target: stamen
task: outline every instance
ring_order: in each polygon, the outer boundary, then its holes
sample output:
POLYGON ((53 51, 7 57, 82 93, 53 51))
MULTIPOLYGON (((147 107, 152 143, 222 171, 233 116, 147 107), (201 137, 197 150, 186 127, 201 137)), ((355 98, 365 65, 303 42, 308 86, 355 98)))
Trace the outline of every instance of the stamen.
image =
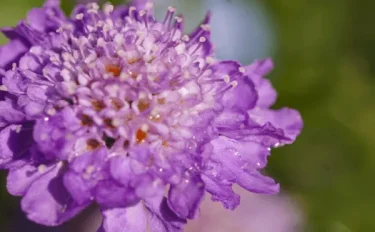
POLYGON ((200 27, 205 31, 210 31, 210 29, 211 29, 209 24, 202 24, 200 27))
POLYGON ((202 37, 199 38, 199 43, 196 47, 193 52, 189 53, 192 55, 194 54, 201 48, 202 44, 206 42, 208 40, 206 38, 202 36, 202 37))
POLYGON ((132 6, 130 7, 129 8, 129 12, 128 13, 130 22, 132 18, 133 20, 135 18, 134 15, 135 11, 136 13, 136 7, 132 6))
POLYGON ((169 5, 167 13, 163 22, 164 25, 168 25, 169 26, 173 17, 175 10, 175 8, 174 8, 170 6, 169 5))
POLYGON ((139 13, 139 16, 142 18, 146 28, 148 28, 148 21, 147 12, 145 10, 141 10, 139 13))

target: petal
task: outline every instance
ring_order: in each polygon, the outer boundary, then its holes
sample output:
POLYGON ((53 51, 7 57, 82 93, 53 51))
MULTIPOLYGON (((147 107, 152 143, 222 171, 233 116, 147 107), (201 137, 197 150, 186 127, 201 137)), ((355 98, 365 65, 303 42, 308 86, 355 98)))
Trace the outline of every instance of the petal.
POLYGON ((42 8, 37 8, 31 9, 28 13, 27 17, 27 21, 31 28, 37 31, 42 33, 53 32, 58 28, 59 28, 60 24, 61 21, 65 20, 64 13, 61 11, 60 6, 60 1, 58 0, 50 0, 46 1, 42 8))
POLYGON ((92 193, 91 190, 93 189, 94 185, 93 183, 83 179, 82 176, 75 173, 71 172, 68 171, 64 176, 63 178, 63 182, 65 187, 71 196, 78 204, 82 204, 89 203, 91 200, 92 193))
POLYGON ((240 111, 230 110, 226 110, 219 115, 214 118, 213 126, 216 128, 239 128, 242 124, 246 124, 248 119, 248 115, 240 111))
POLYGON ((28 163, 24 165, 23 166, 11 169, 7 177, 7 189, 9 193, 15 196, 23 196, 29 188, 34 181, 38 179, 46 173, 50 171, 50 170, 54 168, 54 166, 46 166, 44 165, 38 166, 28 163))
POLYGON ((96 185, 101 179, 103 176, 102 170, 105 164, 105 160, 107 156, 107 153, 105 149, 100 149, 92 152, 88 152, 79 156, 72 161, 69 166, 69 171, 68 169, 63 178, 64 185, 67 190, 75 201, 80 204, 89 203, 92 199, 94 189, 96 185))
POLYGON ((264 108, 265 108, 269 107, 275 103, 277 97, 277 93, 276 91, 269 80, 264 78, 263 76, 269 73, 272 68, 273 70, 273 64, 272 60, 268 58, 269 59, 262 60, 258 60, 253 63, 245 68, 246 72, 245 73, 253 82, 258 92, 259 98, 257 104, 257 106, 264 108))
POLYGON ((187 218, 192 219, 196 216, 199 206, 204 194, 205 189, 202 180, 198 177, 185 180, 176 185, 171 185, 168 195, 168 202, 172 210, 181 218, 187 218))
POLYGON ((0 46, 0 58, 1 56, 0 63, 0 68, 6 69, 6 70, 10 69, 13 63, 18 61, 21 57, 21 56, 27 52, 30 46, 28 43, 21 39, 15 39, 10 41, 6 44, 2 46, 0 46))
POLYGON ((22 209, 26 213, 28 218, 33 221, 42 225, 53 226, 59 225, 73 217, 88 205, 78 205, 72 201, 62 182, 62 178, 58 175, 61 170, 61 165, 56 165, 53 169, 42 176, 31 185, 21 202, 22 209))
POLYGON ((225 206, 231 208, 235 205, 235 197, 228 187, 233 183, 236 183, 252 192, 258 193, 271 194, 279 192, 279 185, 274 182, 271 178, 263 177, 258 170, 266 165, 267 160, 266 159, 269 154, 269 149, 262 145, 252 141, 236 141, 222 136, 210 142, 213 148, 210 158, 210 162, 208 162, 206 174, 208 178, 203 179, 209 184, 207 187, 208 191, 212 193, 216 199, 223 200, 225 206), (224 188, 221 192, 218 190, 222 184, 224 188), (232 199, 228 202, 226 202, 226 196, 232 199))
POLYGON ((105 232, 124 232, 128 231, 137 232, 143 232, 147 231, 147 216, 143 207, 142 203, 139 203, 134 206, 125 208, 119 208, 109 209, 102 211, 103 219, 103 224, 102 226, 105 232))
POLYGON ((237 85, 229 90, 225 92, 223 98, 222 97, 224 107, 227 109, 239 110, 246 111, 252 109, 255 105, 257 101, 258 97, 257 90, 256 92, 255 86, 251 80, 242 76, 238 76, 235 80, 237 83, 237 85))
POLYGON ((129 189, 133 192, 140 198, 144 198, 153 196, 159 191, 162 186, 156 180, 155 182, 155 177, 148 173, 146 167, 136 160, 133 159, 124 155, 120 155, 115 157, 111 158, 110 163, 110 170, 111 176, 116 182, 120 184, 124 187, 129 189))
POLYGON ((250 118, 254 119, 258 123, 261 125, 268 123, 271 123, 275 127, 282 130, 284 134, 290 140, 284 140, 283 144, 284 143, 289 144, 293 142, 300 133, 303 127, 303 122, 301 116, 299 112, 293 109, 288 108, 284 108, 277 110, 261 109, 257 109, 249 112, 250 118))
POLYGON ((234 61, 223 61, 214 65, 213 70, 216 75, 220 78, 222 78, 227 74, 230 78, 230 84, 226 84, 224 88, 226 89, 230 87, 230 89, 226 90, 223 95, 222 99, 222 103, 226 109, 241 111, 248 111, 254 107, 258 99, 258 95, 254 84, 252 80, 243 75, 240 71, 240 64, 234 61))
POLYGON ((266 147, 280 146, 282 144, 286 144, 291 143, 291 139, 285 136, 283 129, 277 128, 269 122, 267 122, 263 125, 255 122, 259 120, 254 121, 250 120, 255 118, 251 118, 248 122, 244 127, 234 128, 216 128, 219 130, 220 134, 229 138, 239 140, 246 140, 256 142, 266 147))
POLYGON ((202 175, 202 180, 204 181, 206 190, 212 195, 211 199, 214 201, 218 201, 222 202, 222 203, 225 208, 233 210, 234 209, 240 204, 240 196, 234 192, 232 188, 232 184, 228 184, 222 183, 213 176, 211 177, 208 175, 202 175))
POLYGON ((166 198, 161 194, 155 197, 146 199, 145 202, 145 206, 149 213, 148 215, 150 228, 155 228, 155 232, 178 232, 182 231, 183 226, 187 223, 187 221, 178 217, 175 213, 170 207, 168 203, 166 198))
POLYGON ((102 211, 103 217, 103 223, 99 231, 112 232, 125 232, 129 231, 134 232, 142 232, 146 231, 161 232, 178 232, 182 231, 182 225, 186 223, 186 221, 178 218, 169 208, 165 199, 161 195, 158 197, 149 199, 144 202, 140 202, 134 206, 123 208, 106 209, 102 211))
POLYGON ((113 179, 122 184, 125 186, 128 186, 130 182, 131 178, 134 174, 132 173, 131 168, 130 162, 131 162, 130 158, 129 158, 125 156, 116 156, 110 160, 110 172, 113 179))
POLYGON ((277 97, 277 93, 275 89, 273 87, 271 83, 268 79, 263 79, 256 83, 255 83, 258 94, 258 98, 257 105, 258 106, 262 108, 266 108, 272 106, 276 101, 277 97))
POLYGON ((31 137, 32 129, 27 126, 16 125, 12 125, 5 128, 0 131, 0 168, 6 167, 4 166, 10 162, 15 161, 21 158, 27 154, 27 148, 31 145, 32 141, 32 135, 31 137))
POLYGON ((250 65, 245 68, 246 72, 252 79, 256 80, 260 79, 265 75, 266 75, 272 70, 274 65, 273 64, 272 60, 269 58, 267 58, 263 60, 257 60, 250 65))
POLYGON ((39 148, 45 154, 47 159, 54 159, 58 158, 64 160, 68 158, 71 154, 75 152, 73 147, 75 143, 77 138, 72 136, 71 137, 65 136, 75 130, 76 130, 81 126, 80 121, 76 117, 74 112, 70 109, 66 108, 53 116, 49 117, 47 121, 44 118, 37 120, 34 129, 33 137, 39 148))
POLYGON ((140 200, 135 194, 133 189, 126 188, 112 180, 104 180, 99 182, 93 192, 96 202, 101 206, 106 208, 119 207, 126 207, 134 204, 140 200))

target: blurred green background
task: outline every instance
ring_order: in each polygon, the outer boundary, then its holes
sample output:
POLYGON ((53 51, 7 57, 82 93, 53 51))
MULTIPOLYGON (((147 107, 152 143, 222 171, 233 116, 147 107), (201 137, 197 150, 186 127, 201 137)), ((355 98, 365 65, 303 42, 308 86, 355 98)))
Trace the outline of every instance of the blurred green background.
MULTIPOLYGON (((357 1, 353 0, 284 0, 280 1, 270 0, 213 0, 203 3, 198 0, 174 0, 175 5, 182 5, 187 19, 192 16, 193 21, 203 16, 205 9, 210 9, 212 3, 226 4, 229 8, 241 4, 247 4, 253 10, 246 13, 252 15, 252 21, 241 20, 242 34, 232 33, 224 36, 235 44, 242 38, 249 41, 248 47, 256 49, 247 53, 228 53, 231 57, 226 57, 218 51, 220 58, 236 58, 248 63, 258 56, 272 56, 275 62, 275 69, 269 77, 278 91, 279 97, 276 107, 287 106, 298 109, 301 113, 305 122, 305 128, 295 144, 273 151, 267 171, 280 182, 283 190, 297 200, 305 213, 307 219, 305 232, 340 232, 375 231, 374 211, 375 207, 373 178, 375 173, 375 35, 373 11, 375 2, 368 0, 357 1), (250 30, 250 26, 255 24, 258 31, 250 30)), ((44 0, 0 0, 0 26, 15 25, 19 19, 24 18, 26 13, 30 8, 41 5, 44 0)), ((5 225, 9 218, 16 216, 20 200, 9 196, 4 188, 5 172, 1 174, 0 212, 0 224, 5 225)), ((64 9, 70 10, 73 2, 63 1, 64 9)), ((215 19, 217 23, 215 28, 220 28, 220 17, 215 19)), ((225 46, 230 48, 231 44, 226 42, 225 46)), ((4 43, 5 39, 1 37, 0 42, 4 43)))

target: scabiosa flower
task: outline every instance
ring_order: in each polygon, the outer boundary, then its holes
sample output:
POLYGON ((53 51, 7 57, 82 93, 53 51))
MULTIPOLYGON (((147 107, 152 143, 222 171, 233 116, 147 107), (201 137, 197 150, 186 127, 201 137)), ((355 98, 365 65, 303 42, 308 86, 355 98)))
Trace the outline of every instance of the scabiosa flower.
POLYGON ((95 3, 77 6, 69 18, 60 11, 58 0, 48 0, 42 8, 31 10, 26 19, 13 28, 1 29, 11 41, 0 48, 1 99, 0 104, 0 168, 9 170, 7 189, 13 195, 22 197, 21 206, 29 219, 43 225, 54 226, 69 220, 90 204, 99 204, 104 219, 100 231, 181 231, 184 224, 197 216, 198 208, 205 191, 211 193, 213 201, 221 201, 226 208, 233 209, 239 204, 239 196, 231 188, 235 183, 251 192, 269 194, 277 193, 280 187, 270 178, 259 173, 266 165, 271 148, 292 143, 300 131, 303 123, 298 112, 291 109, 269 110, 277 97, 269 81, 263 78, 273 66, 269 59, 256 62, 249 66, 241 66, 237 61, 221 61, 214 59, 210 40, 209 13, 195 32, 188 35, 183 34, 183 17, 174 15, 175 8, 169 7, 164 20, 158 22, 152 15, 152 1, 135 1, 129 6, 104 5, 102 9, 95 3))

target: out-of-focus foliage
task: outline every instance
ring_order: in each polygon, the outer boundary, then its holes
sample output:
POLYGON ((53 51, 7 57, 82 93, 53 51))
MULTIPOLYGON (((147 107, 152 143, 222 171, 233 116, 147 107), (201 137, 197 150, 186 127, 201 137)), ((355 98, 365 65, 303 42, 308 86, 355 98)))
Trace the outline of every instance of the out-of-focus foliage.
POLYGON ((372 28, 374 21, 371 10, 375 7, 374 1, 339 0, 319 1, 283 0, 285 1, 266 1, 268 9, 277 25, 278 49, 275 61, 277 70, 271 75, 280 96, 278 104, 299 108, 305 121, 305 128, 301 136, 294 145, 274 151, 269 170, 273 175, 278 177, 285 189, 298 196, 304 206, 309 219, 309 231, 374 231, 373 211, 375 204, 373 193, 375 189, 371 179, 375 176, 375 75, 375 32, 372 28))
MULTIPOLYGON (((248 0, 249 3, 256 1, 265 5, 266 12, 272 20, 276 35, 275 70, 270 76, 279 94, 278 106, 289 106, 300 110, 305 121, 305 127, 302 134, 294 145, 274 150, 267 171, 280 182, 283 190, 298 199, 307 216, 307 228, 303 231, 314 232, 340 232, 375 231, 375 223, 373 213, 375 202, 373 195, 375 188, 372 179, 375 175, 375 37, 373 10, 375 2, 370 0, 357 1, 353 0, 317 0, 313 1, 303 0, 248 0)), ((30 8, 41 5, 44 0, 2 0, 0 4, 0 26, 15 25, 19 19, 23 18, 30 8)), ((19 200, 11 197, 5 191, 5 173, 3 173, 0 183, 0 225, 4 225, 17 215, 19 200)), ((71 9, 72 0, 63 0, 64 9, 71 9)), ((217 0, 236 4, 236 0, 217 0)), ((0 42, 6 42, 2 36, 0 42)))

